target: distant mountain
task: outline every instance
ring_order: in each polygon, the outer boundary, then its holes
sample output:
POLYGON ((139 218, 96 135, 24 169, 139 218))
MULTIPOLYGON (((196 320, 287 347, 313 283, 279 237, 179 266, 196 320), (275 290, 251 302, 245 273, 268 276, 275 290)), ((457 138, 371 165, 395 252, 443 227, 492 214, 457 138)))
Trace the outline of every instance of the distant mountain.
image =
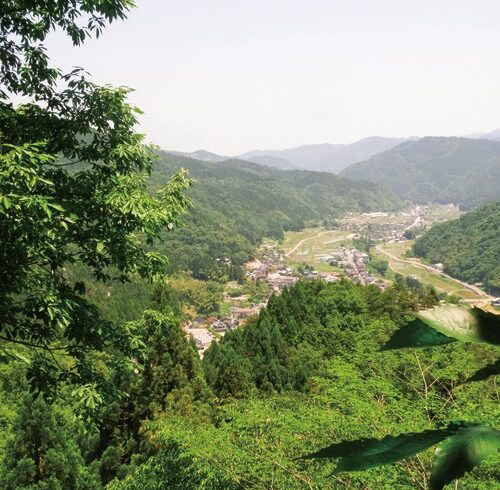
POLYGON ((304 145, 294 148, 282 150, 256 150, 240 154, 237 158, 283 169, 290 168, 296 168, 315 171, 338 173, 351 164, 371 157, 379 153, 390 149, 408 139, 400 138, 368 137, 350 144, 320 144, 304 145))
POLYGON ((181 152, 169 150, 169 153, 199 160, 209 162, 215 163, 227 160, 230 157, 219 155, 202 149, 191 152, 181 152))
POLYGON ((471 283, 478 282, 484 282, 487 288, 494 294, 500 294, 500 201, 465 214, 458 219, 435 225, 414 243, 413 249, 414 253, 432 263, 443 263, 445 272, 471 283))
POLYGON ((272 167, 283 170, 288 170, 297 169, 298 167, 291 164, 291 162, 283 158, 276 157, 268 155, 256 155, 245 161, 247 161, 255 163, 266 166, 272 167))
POLYGON ((500 141, 500 129, 496 129, 492 131, 485 133, 476 133, 469 135, 464 136, 468 138, 479 139, 485 139, 497 141, 500 141))
POLYGON ((390 150, 377 155, 365 161, 354 164, 345 169, 340 175, 359 181, 364 180, 383 184, 391 190, 406 199, 415 202, 457 203, 461 208, 468 209, 500 199, 500 143, 492 140, 451 137, 426 137, 415 141, 407 141, 390 150))

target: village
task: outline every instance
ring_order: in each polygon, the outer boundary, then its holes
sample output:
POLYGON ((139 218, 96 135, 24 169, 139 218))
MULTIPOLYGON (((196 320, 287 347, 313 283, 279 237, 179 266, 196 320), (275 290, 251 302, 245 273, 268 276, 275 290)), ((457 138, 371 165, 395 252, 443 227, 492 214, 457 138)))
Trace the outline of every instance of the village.
MULTIPOLYGON (((263 293, 257 298, 247 294, 237 294, 240 286, 234 282, 227 283, 223 301, 228 305, 227 314, 216 317, 200 317, 184 322, 183 327, 187 334, 192 336, 201 357, 213 341, 217 341, 229 331, 239 328, 251 317, 259 314, 273 294, 279 294, 286 288, 294 285, 299 279, 332 282, 347 278, 358 284, 375 286, 383 291, 392 283, 370 265, 370 255, 358 243, 367 240, 375 253, 381 252, 380 245, 393 244, 407 246, 409 239, 430 223, 429 210, 426 206, 412 206, 401 213, 373 213, 349 214, 328 229, 310 228, 309 234, 299 233, 296 240, 284 243, 268 240, 263 243, 257 252, 254 260, 245 264, 246 282, 258 285, 263 293)), ((439 275, 442 271, 442 263, 424 266, 427 271, 439 275)), ((399 259, 397 260, 409 262, 415 259, 399 259)), ((448 212, 456 212, 451 206, 448 212)), ((391 254, 385 251, 389 259, 391 254)))
POLYGON ((234 296, 231 290, 237 290, 238 286, 235 282, 227 284, 223 299, 231 305, 229 309, 230 315, 221 318, 211 317, 205 318, 201 317, 184 323, 183 327, 187 334, 192 336, 201 357, 212 342, 224 336, 227 331, 236 329, 243 324, 250 317, 258 314, 267 304, 269 297, 273 294, 280 294, 284 288, 294 285, 299 279, 292 268, 286 266, 285 257, 277 249, 275 245, 264 244, 260 249, 258 254, 259 258, 245 264, 246 274, 246 280, 265 285, 265 293, 261 302, 248 302, 252 299, 247 295, 234 296))
POLYGON ((287 287, 293 286, 299 279, 315 279, 330 282, 337 281, 344 277, 350 278, 354 282, 364 285, 373 284, 384 290, 387 283, 370 275, 367 270, 368 255, 352 246, 332 251, 320 257, 323 262, 330 265, 333 270, 319 272, 312 266, 305 263, 299 267, 288 267, 287 257, 283 252, 278 250, 277 242, 265 242, 260 248, 255 259, 245 264, 246 274, 246 280, 265 285, 266 293, 260 302, 249 302, 250 298, 246 295, 234 296, 230 292, 237 289, 238 285, 234 283, 228 283, 224 295, 224 301, 230 304, 229 315, 220 318, 214 317, 200 317, 184 322, 183 327, 187 334, 192 336, 201 357, 212 342, 220 339, 228 331, 233 330, 243 325, 248 318, 258 314, 267 304, 269 297, 273 294, 279 294, 287 287))

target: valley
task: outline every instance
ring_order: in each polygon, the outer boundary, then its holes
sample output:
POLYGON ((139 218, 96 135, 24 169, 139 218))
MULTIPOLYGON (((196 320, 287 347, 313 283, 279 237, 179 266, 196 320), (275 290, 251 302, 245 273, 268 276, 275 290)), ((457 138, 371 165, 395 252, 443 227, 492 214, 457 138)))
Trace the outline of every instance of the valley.
POLYGON ((220 339, 229 330, 233 330, 243 325, 248 318, 259 314, 266 306, 271 295, 281 293, 284 288, 292 286, 300 279, 318 279, 333 283, 345 277, 360 285, 374 285, 383 291, 401 277, 408 278, 420 284, 434 288, 441 297, 441 301, 453 301, 480 307, 496 313, 497 309, 491 306, 493 297, 479 286, 462 281, 443 272, 441 264, 429 264, 411 255, 411 248, 415 241, 412 237, 424 228, 459 217, 462 213, 453 205, 437 205, 413 205, 400 212, 347 213, 344 217, 337 220, 328 228, 323 226, 308 227, 300 231, 286 231, 282 240, 266 238, 257 251, 255 260, 245 263, 246 277, 243 287, 231 281, 226 285, 221 315, 204 317, 185 322, 184 327, 188 335, 193 335, 201 357, 214 340, 220 339))
POLYGON ((491 490, 500 482, 500 348, 500 130, 476 132, 498 126, 496 55, 500 8, 445 2, 316 2, 140 2, 127 0, 0 1, 0 489, 9 490, 491 490))
POLYGON ((404 233, 409 230, 456 218, 461 214, 457 207, 445 205, 415 206, 399 213, 349 213, 345 218, 338 220, 335 231, 322 228, 309 228, 300 232, 286 232, 285 237, 279 247, 290 267, 296 269, 301 265, 307 264, 319 273, 328 273, 340 276, 342 272, 361 284, 375 284, 384 287, 394 281, 395 274, 414 277, 422 283, 435 287, 437 291, 458 297, 462 302, 485 306, 494 298, 479 287, 459 280, 450 276, 431 264, 427 264, 414 257, 407 257, 415 240, 405 238, 404 233), (388 260, 388 270, 383 274, 376 272, 371 276, 366 270, 369 264, 367 252, 355 248, 352 241, 365 233, 370 233, 370 239, 373 243, 369 251, 371 259, 388 260))

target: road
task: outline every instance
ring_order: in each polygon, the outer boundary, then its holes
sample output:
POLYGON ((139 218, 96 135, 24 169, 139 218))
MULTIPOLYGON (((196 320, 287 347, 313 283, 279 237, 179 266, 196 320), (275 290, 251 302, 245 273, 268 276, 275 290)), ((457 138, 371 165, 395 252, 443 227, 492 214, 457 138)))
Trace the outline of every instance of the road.
POLYGON ((423 221, 419 214, 415 219, 413 223, 404 229, 402 233, 404 234, 404 232, 415 227, 422 221, 423 221))
MULTIPOLYGON (((472 291, 479 295, 479 296, 485 300, 490 300, 494 299, 494 298, 481 289, 473 285, 460 280, 449 275, 430 265, 423 264, 419 261, 415 259, 405 259, 398 257, 391 253, 381 248, 379 244, 375 248, 378 252, 383 254, 395 261, 404 262, 427 271, 436 273, 445 277, 463 286, 463 287, 472 291)), ((472 302, 473 300, 469 301, 472 302)))
POLYGON ((361 285, 365 285, 365 282, 356 264, 354 259, 352 250, 348 249, 346 251, 346 259, 347 261, 356 272, 356 275, 361 285))

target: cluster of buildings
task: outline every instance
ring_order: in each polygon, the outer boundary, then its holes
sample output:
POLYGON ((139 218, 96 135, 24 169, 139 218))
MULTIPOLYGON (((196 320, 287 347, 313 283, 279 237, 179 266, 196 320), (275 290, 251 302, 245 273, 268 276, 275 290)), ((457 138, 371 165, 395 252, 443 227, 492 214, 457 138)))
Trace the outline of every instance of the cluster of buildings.
POLYGON ((263 255, 261 260, 255 260, 246 264, 246 275, 249 280, 257 280, 264 281, 268 284, 269 290, 269 295, 273 292, 281 292, 285 287, 289 287, 293 285, 297 282, 298 278, 293 275, 293 270, 285 265, 285 258, 273 247, 268 245, 263 247, 263 255))
MULTIPOLYGON (((406 239, 405 235, 405 231, 415 228, 420 228, 426 226, 429 222, 421 215, 427 206, 416 205, 409 208, 408 211, 401 213, 401 216, 406 218, 400 222, 398 221, 384 223, 382 220, 375 221, 369 225, 370 231, 369 230, 370 238, 373 242, 382 242, 393 241, 398 242, 406 239)), ((358 234, 367 233, 366 223, 359 223, 355 221, 350 221, 354 218, 348 216, 342 225, 342 229, 358 234)), ((399 214, 395 214, 380 212, 364 213, 362 215, 368 218, 396 217, 399 214)))
POLYGON ((192 336, 197 347, 201 357, 212 342, 224 335, 229 330, 234 330, 244 323, 250 316, 257 315, 267 304, 267 299, 273 292, 278 293, 296 283, 299 278, 293 275, 293 269, 285 267, 285 260, 275 247, 265 246, 262 257, 246 264, 246 278, 251 281, 260 281, 268 285, 269 294, 263 302, 246 306, 249 302, 249 295, 232 296, 225 292, 224 299, 232 304, 229 310, 230 316, 219 318, 211 317, 205 318, 201 317, 184 323, 183 327, 186 333, 192 336))
POLYGON ((245 264, 246 270, 246 277, 250 280, 263 280, 267 279, 269 273, 274 270, 285 269, 285 260, 282 254, 279 253, 275 246, 269 245, 263 245, 261 249, 262 254, 261 258, 245 264))
POLYGON ((227 317, 223 318, 208 317, 208 318, 199 317, 191 321, 186 321, 182 326, 187 335, 190 335, 194 341, 201 357, 215 339, 225 334, 229 330, 234 330, 239 326, 240 322, 239 320, 227 317))
POLYGON ((251 316, 259 314, 260 310, 266 306, 267 302, 254 304, 248 307, 239 307, 235 306, 230 308, 231 316, 219 318, 213 317, 204 318, 200 317, 193 320, 184 322, 183 329, 187 334, 192 336, 197 347, 201 357, 213 341, 225 335, 227 331, 236 329, 242 324, 251 316))
POLYGON ((284 288, 293 286, 299 279, 298 277, 292 275, 292 271, 285 270, 281 270, 275 273, 269 274, 267 278, 267 283, 271 291, 277 293, 281 292, 284 288))
POLYGON ((385 282, 370 275, 367 269, 367 264, 369 259, 369 255, 353 247, 350 247, 342 250, 331 252, 330 254, 323 257, 323 260, 331 265, 339 267, 345 270, 346 276, 350 278, 353 282, 364 285, 372 284, 384 289, 386 286, 385 282))

